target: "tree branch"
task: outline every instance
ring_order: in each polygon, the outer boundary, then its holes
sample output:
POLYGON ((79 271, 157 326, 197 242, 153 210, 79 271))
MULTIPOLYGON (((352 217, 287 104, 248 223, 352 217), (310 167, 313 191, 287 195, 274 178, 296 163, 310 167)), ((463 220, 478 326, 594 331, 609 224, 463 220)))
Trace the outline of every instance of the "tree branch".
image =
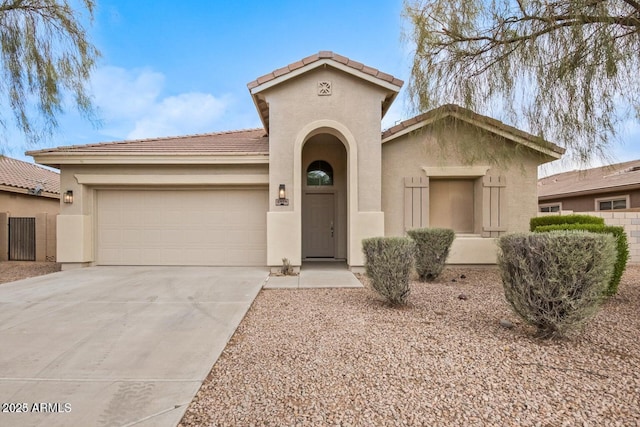
POLYGON ((640 14, 640 3, 634 0, 621 0, 625 3, 636 9, 636 13, 640 14))

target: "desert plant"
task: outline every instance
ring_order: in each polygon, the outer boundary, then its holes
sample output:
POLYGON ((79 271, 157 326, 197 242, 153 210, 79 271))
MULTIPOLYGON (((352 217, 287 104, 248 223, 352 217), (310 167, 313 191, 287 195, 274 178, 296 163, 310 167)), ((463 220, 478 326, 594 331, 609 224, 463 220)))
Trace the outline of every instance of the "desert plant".
POLYGON ((447 257, 455 236, 455 232, 451 229, 437 228, 419 228, 410 230, 407 233, 416 243, 417 250, 415 264, 420 280, 425 281, 433 281, 439 276, 444 268, 447 257))
POLYGON ((282 262, 283 264, 281 268, 281 273, 286 276, 294 275, 293 267, 288 259, 289 258, 282 258, 282 262))
POLYGON ((374 290, 392 304, 406 304, 410 292, 409 279, 414 263, 415 244, 410 238, 394 237, 376 237, 365 239, 362 242, 365 259, 365 269, 374 290))
POLYGON ((597 233, 607 233, 613 235, 616 240, 616 260, 611 278, 605 291, 605 296, 611 296, 617 293, 619 284, 626 267, 629 255, 628 243, 626 234, 623 227, 619 226, 612 226, 593 224, 560 224, 556 225, 540 226, 535 228, 534 232, 545 232, 559 230, 582 230, 597 233))
POLYGON ((616 256, 614 238, 608 234, 598 234, 582 231, 555 231, 549 233, 515 234, 504 235, 498 239, 499 252, 498 261, 506 299, 514 311, 526 322, 537 327, 537 335, 545 338, 562 336, 579 328, 596 312, 611 276, 616 256))
POLYGON ((534 231, 537 227, 542 226, 562 224, 594 224, 605 225, 603 218, 587 215, 571 214, 573 215, 553 215, 534 217, 530 219, 530 231, 534 231))

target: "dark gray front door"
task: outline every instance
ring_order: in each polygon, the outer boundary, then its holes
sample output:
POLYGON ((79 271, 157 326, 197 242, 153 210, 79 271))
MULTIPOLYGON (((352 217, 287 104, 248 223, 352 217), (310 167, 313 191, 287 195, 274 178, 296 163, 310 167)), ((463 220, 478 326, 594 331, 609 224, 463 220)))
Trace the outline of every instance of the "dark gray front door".
POLYGON ((304 256, 307 258, 331 258, 335 257, 335 213, 334 194, 330 193, 308 193, 305 198, 303 212, 303 244, 304 256))

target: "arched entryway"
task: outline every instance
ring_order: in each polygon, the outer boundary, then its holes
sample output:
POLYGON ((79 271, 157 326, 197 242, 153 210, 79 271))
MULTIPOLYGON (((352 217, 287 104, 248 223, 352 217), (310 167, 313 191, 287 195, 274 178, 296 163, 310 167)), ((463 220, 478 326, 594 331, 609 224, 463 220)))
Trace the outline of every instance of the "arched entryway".
POLYGON ((302 259, 347 259, 348 214, 347 193, 347 153, 343 144, 336 136, 326 133, 322 133, 313 136, 305 143, 302 152, 301 176, 302 191, 302 259))

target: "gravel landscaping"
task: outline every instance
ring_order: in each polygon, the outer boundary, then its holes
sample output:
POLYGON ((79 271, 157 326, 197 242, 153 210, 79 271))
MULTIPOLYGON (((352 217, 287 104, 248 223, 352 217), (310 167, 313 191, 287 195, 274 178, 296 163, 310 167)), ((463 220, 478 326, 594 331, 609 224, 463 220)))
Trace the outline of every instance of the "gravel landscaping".
POLYGON ((633 266, 625 273, 619 291, 581 333, 565 340, 541 341, 533 337, 534 329, 521 323, 505 302, 499 277, 496 269, 446 269, 438 283, 413 283, 409 306, 401 309, 388 307, 369 289, 308 289, 262 290, 187 411, 179 426, 322 425, 392 425, 635 426, 640 424, 640 267, 633 266))
POLYGON ((60 264, 52 262, 12 261, 4 261, 0 263, 0 284, 37 276, 48 274, 59 271, 61 268, 60 264))

